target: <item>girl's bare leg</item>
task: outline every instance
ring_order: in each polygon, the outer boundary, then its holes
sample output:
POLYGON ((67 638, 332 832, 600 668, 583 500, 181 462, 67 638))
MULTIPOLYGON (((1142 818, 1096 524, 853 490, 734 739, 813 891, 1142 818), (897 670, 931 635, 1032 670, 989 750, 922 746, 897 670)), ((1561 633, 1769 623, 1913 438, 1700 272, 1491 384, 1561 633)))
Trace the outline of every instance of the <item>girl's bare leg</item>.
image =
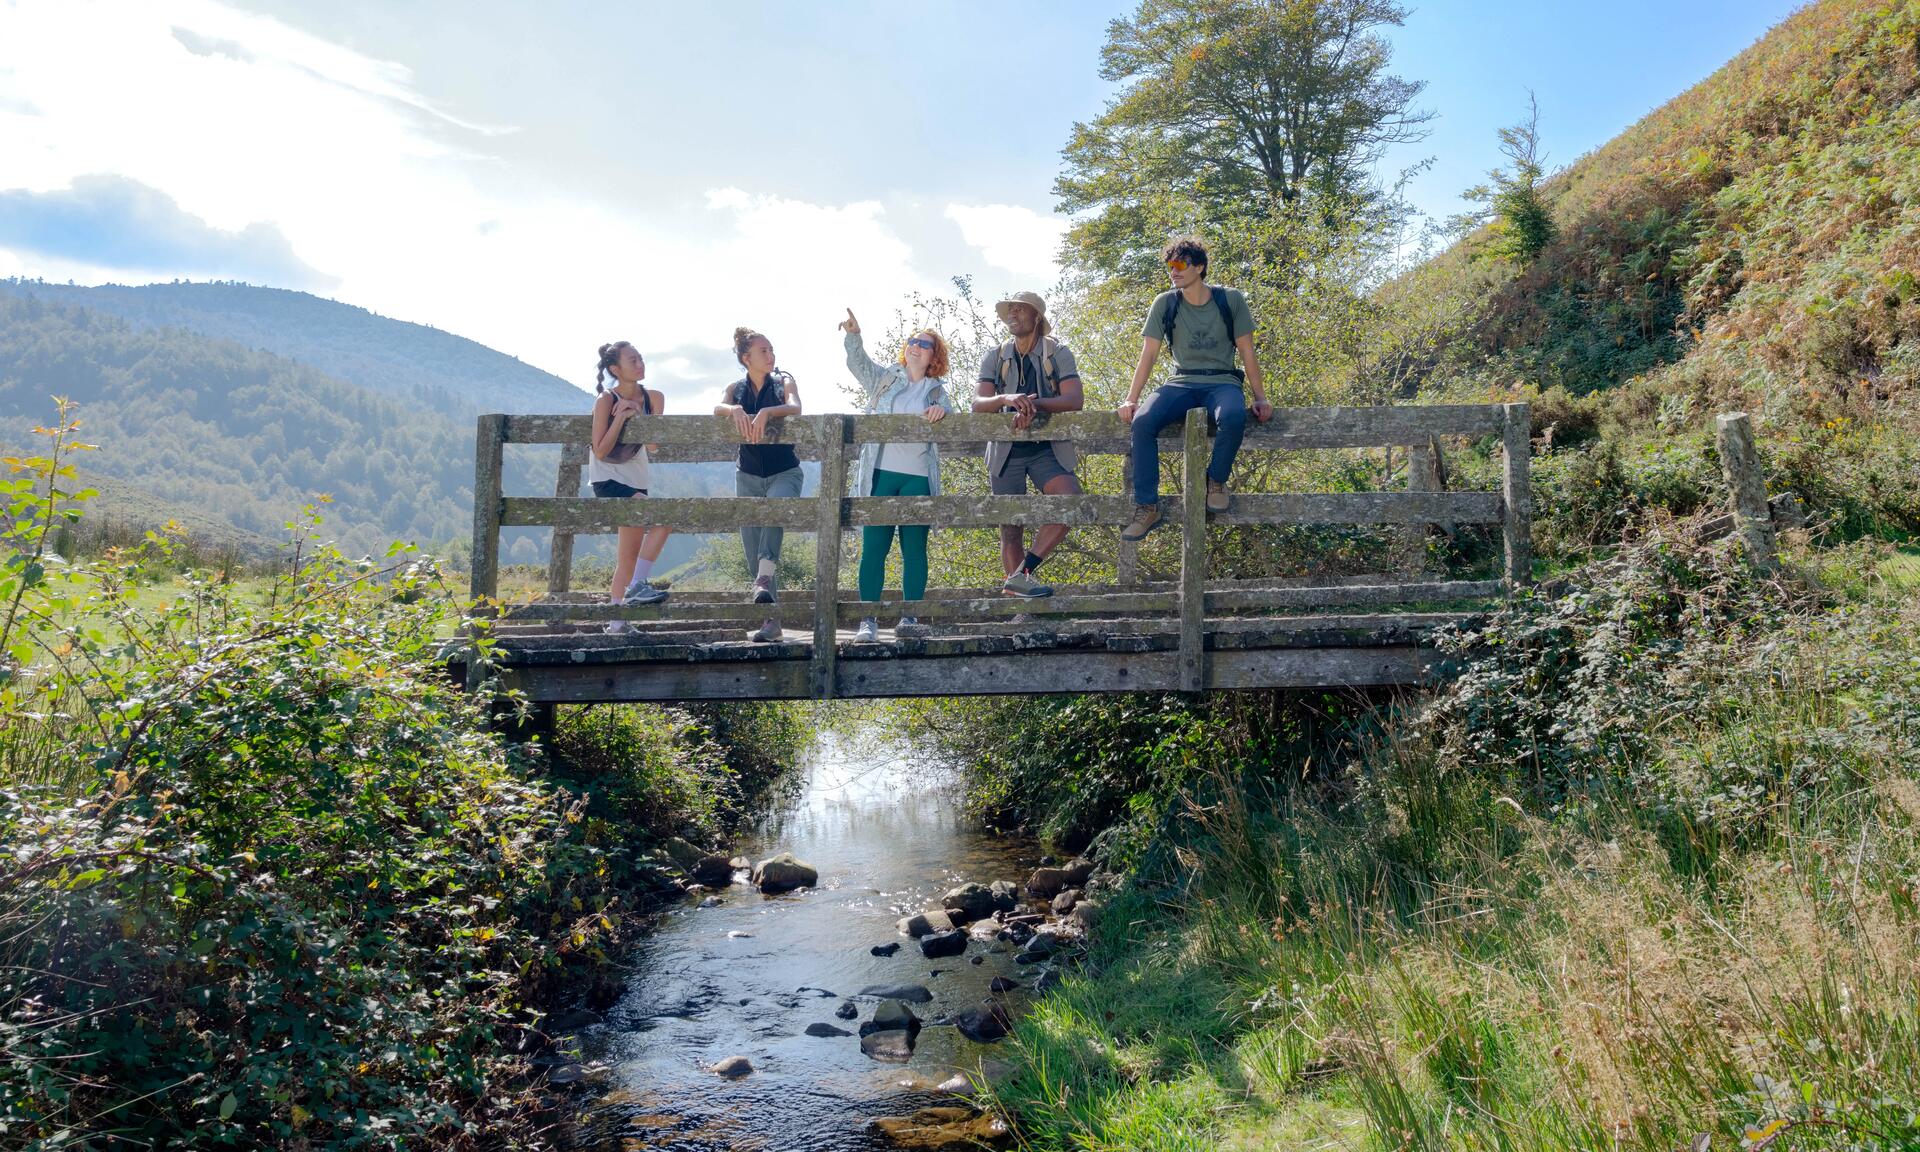
POLYGON ((672 528, 658 526, 645 529, 645 539, 636 554, 650 563, 657 560, 665 544, 672 533, 672 528))
POLYGON ((647 534, 647 529, 640 527, 620 527, 618 531, 616 556, 610 592, 610 602, 618 603, 622 600, 647 534))

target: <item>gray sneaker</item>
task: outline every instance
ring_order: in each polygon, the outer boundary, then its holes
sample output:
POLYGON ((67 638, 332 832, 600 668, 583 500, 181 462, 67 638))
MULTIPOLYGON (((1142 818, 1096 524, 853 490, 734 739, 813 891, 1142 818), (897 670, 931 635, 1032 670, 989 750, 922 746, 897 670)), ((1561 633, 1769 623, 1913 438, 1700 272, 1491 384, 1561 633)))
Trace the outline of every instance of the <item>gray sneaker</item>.
POLYGON ((748 634, 748 639, 757 642, 774 642, 782 640, 785 634, 779 620, 769 618, 757 629, 748 634))
POLYGON ((870 616, 862 619, 855 632, 854 639, 855 643, 872 643, 878 641, 878 632, 877 621, 875 617, 870 616))
POLYGON ((896 637, 904 638, 923 637, 929 635, 931 631, 930 627, 920 622, 917 617, 903 615, 900 619, 894 630, 896 637))
POLYGON ((623 603, 629 606, 641 606, 658 604, 668 599, 669 595, 668 589, 655 585, 648 581, 643 580, 627 587, 623 603))
POLYGON ((629 622, 623 619, 616 619, 608 623, 604 629, 607 634, 615 635, 626 634, 631 630, 629 622))
POLYGON ((756 579, 749 602, 759 604, 772 604, 777 602, 772 576, 763 576, 756 579))
POLYGON ((1022 569, 1007 577, 1003 583, 1001 591, 1003 595, 1031 598, 1050 597, 1053 593, 1052 587, 1037 580, 1032 573, 1022 569))

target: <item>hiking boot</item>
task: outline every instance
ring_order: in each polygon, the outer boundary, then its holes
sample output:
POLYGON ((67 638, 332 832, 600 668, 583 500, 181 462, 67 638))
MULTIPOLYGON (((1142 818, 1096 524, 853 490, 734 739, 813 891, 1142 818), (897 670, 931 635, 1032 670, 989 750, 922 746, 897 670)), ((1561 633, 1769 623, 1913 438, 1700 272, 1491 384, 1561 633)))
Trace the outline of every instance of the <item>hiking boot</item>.
POLYGON ((1121 540, 1129 542, 1136 542, 1144 539, 1163 519, 1161 507, 1157 504, 1136 504, 1134 518, 1121 532, 1121 540))
POLYGON ((1038 581, 1031 572, 1022 569, 1005 578, 1001 590, 1003 595, 1027 598, 1041 598, 1053 595, 1052 587, 1038 581))
POLYGON ((920 622, 917 617, 903 615, 896 626, 895 633, 896 637, 905 638, 921 637, 929 635, 931 630, 928 626, 920 622))
POLYGON ((780 621, 770 617, 757 629, 748 634, 748 639, 757 642, 774 642, 783 639, 784 634, 780 621))
POLYGON ((777 602, 772 576, 760 576, 755 581, 749 603, 762 604, 772 604, 777 602))
POLYGON ((873 643, 878 641, 878 633, 877 618, 870 616, 862 619, 855 632, 854 643, 873 643))
POLYGON ((669 592, 666 588, 655 585, 648 581, 643 580, 628 587, 623 602, 626 606, 642 606, 662 603, 669 598, 669 592))
POLYGON ((1209 479, 1207 481, 1206 508, 1209 513, 1223 513, 1229 510, 1231 503, 1231 497, 1226 488, 1224 483, 1209 479))

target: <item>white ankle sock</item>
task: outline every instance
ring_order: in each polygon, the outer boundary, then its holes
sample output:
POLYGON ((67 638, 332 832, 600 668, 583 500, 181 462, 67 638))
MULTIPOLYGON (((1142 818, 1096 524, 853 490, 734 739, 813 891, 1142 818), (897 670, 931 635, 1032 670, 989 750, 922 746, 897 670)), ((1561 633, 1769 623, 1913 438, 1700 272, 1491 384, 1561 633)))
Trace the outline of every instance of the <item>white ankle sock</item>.
POLYGON ((630 586, 637 584, 646 580, 650 575, 653 561, 641 558, 636 560, 630 586))
POLYGON ((777 566, 774 560, 762 558, 758 563, 758 577, 765 578, 771 578, 776 574, 777 566))

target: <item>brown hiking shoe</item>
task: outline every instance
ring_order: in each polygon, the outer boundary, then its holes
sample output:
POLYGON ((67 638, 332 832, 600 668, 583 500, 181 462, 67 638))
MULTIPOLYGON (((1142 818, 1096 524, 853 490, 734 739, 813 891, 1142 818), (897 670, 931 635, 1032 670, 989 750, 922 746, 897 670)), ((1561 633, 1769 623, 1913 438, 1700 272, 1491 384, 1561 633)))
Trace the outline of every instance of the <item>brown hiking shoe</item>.
POLYGON ((1121 540, 1129 542, 1136 542, 1145 538, 1163 519, 1159 504, 1136 504, 1134 520, 1121 531, 1121 540))
POLYGON ((1223 513, 1229 510, 1231 502, 1231 497, 1223 483, 1207 479, 1206 508, 1209 513, 1223 513))

